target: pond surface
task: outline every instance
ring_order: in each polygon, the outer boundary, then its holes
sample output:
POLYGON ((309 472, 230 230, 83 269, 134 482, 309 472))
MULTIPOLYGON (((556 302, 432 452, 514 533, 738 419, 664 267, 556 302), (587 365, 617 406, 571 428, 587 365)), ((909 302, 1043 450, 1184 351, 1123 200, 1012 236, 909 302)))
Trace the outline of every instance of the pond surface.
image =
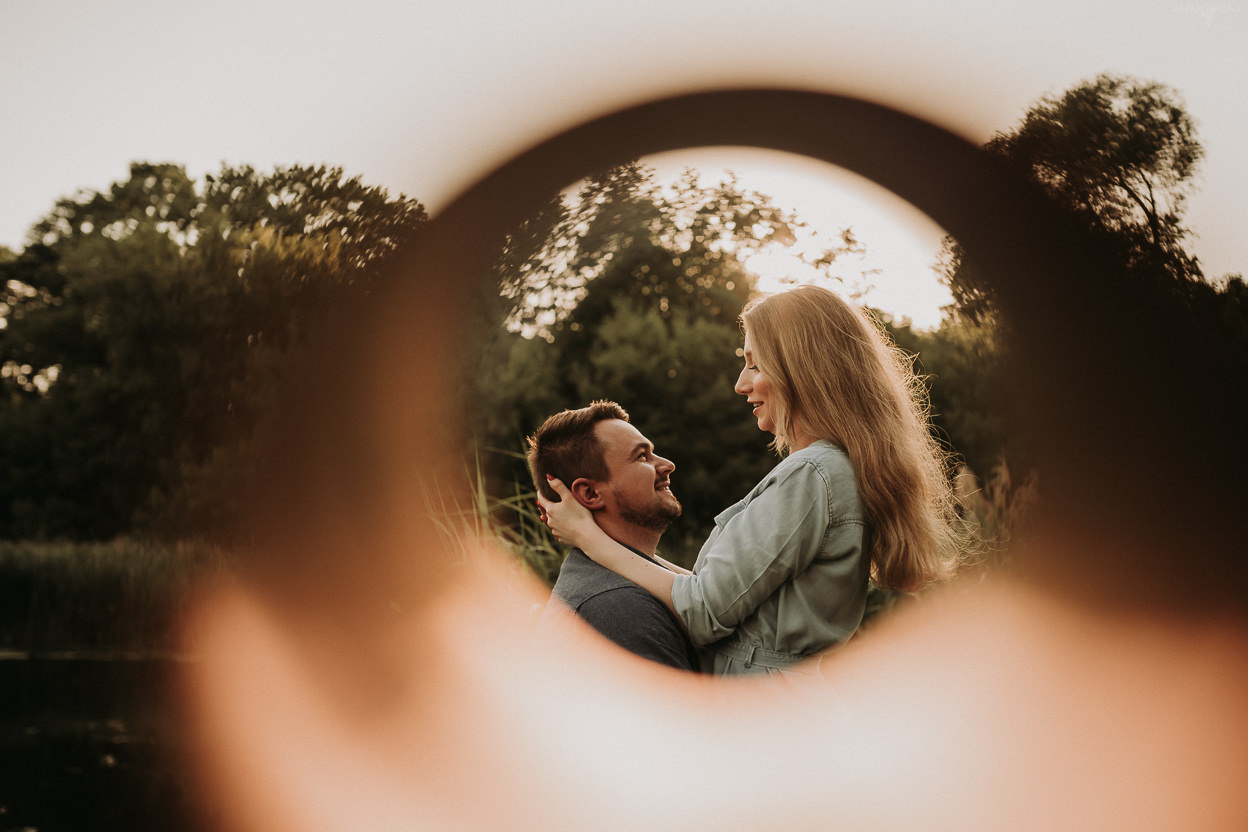
POLYGON ((121 655, 0 653, 0 832, 79 832, 83 830, 204 830, 212 825, 193 811, 189 768, 170 685, 180 661, 171 657, 121 655))

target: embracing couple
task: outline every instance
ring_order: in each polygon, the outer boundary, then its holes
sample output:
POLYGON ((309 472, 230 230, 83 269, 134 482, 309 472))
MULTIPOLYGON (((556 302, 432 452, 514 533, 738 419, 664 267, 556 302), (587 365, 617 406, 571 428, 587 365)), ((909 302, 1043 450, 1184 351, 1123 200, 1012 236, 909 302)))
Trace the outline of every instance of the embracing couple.
POLYGON ((661 534, 682 510, 670 486, 675 464, 660 455, 619 405, 606 401, 551 416, 529 440, 529 461, 544 518, 558 540, 573 547, 560 572, 542 625, 548 629, 571 610, 616 644, 664 665, 719 674, 803 672, 802 660, 845 642, 862 622, 870 579, 886 588, 913 591, 950 574, 956 544, 954 503, 941 452, 928 427, 924 390, 908 361, 867 314, 822 287, 801 286, 750 302, 743 311, 744 364, 734 388, 752 406, 759 428, 772 434, 781 460, 742 500, 720 513, 690 572, 655 555, 661 534))

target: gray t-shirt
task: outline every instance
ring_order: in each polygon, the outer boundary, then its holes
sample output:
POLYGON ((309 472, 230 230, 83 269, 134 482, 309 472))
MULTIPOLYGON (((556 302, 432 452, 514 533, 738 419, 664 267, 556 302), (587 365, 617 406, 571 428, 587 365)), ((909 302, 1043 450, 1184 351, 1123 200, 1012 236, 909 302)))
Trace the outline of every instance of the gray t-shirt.
MULTIPOLYGON (((581 550, 574 548, 566 558, 553 589, 550 604, 561 604, 569 607, 601 634, 620 646, 640 656, 675 668, 692 671, 698 668, 697 655, 676 619, 663 603, 645 589, 599 565, 586 556, 581 550)), ((638 551, 651 562, 657 562, 638 551)))

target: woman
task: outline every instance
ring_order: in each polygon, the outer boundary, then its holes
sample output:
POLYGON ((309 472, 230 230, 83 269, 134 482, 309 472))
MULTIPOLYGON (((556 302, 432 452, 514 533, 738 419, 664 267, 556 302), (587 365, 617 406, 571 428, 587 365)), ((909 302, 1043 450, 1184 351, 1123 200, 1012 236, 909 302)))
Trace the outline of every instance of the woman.
POLYGON ((559 540, 578 547, 596 561, 647 589, 671 608, 704 653, 704 669, 717 674, 794 671, 802 659, 847 640, 862 620, 870 577, 885 588, 912 591, 948 574, 955 536, 953 502, 942 455, 928 428, 923 387, 901 354, 865 314, 822 287, 804 286, 750 302, 742 313, 745 365, 734 388, 752 407, 760 429, 774 434, 773 446, 784 458, 744 499, 720 514, 691 571, 674 572, 644 560, 607 537, 557 479, 551 481, 562 502, 538 500, 559 540))

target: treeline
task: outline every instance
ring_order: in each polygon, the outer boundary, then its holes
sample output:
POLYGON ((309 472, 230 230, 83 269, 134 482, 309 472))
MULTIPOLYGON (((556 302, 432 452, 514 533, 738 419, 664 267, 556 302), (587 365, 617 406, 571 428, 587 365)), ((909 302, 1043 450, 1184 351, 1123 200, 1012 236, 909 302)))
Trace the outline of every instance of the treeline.
MULTIPOLYGON (((248 473, 257 427, 271 410, 274 383, 291 348, 383 278, 387 258, 419 234, 426 215, 417 201, 363 184, 334 168, 224 169, 197 183, 175 165, 135 164, 126 182, 63 200, 33 228, 25 250, 0 256, 0 455, 0 537, 106 539, 122 534, 205 536, 225 527, 238 499, 230 486, 248 473)), ((556 195, 509 238, 495 265, 498 296, 482 299, 478 329, 464 334, 481 350, 465 381, 474 394, 472 432, 487 464, 484 488, 501 495, 529 487, 521 460, 524 439, 548 413, 603 397, 618 400, 678 468, 675 480, 687 514, 664 540, 680 554, 690 554, 717 512, 738 499, 775 460, 732 386, 739 369, 739 311, 756 286, 743 262, 756 251, 787 246, 806 231, 797 218, 732 180, 705 185, 694 171, 665 186, 640 164, 628 164, 580 183, 573 195, 556 195)), ((1016 129, 995 138, 987 148, 1015 164, 1106 240, 1141 277, 1160 286, 1177 311, 1206 318, 1227 349, 1248 352, 1247 291, 1239 278, 1208 281, 1187 249, 1181 209, 1202 151, 1176 93, 1158 85, 1104 75, 1035 105, 1016 129)), ((940 328, 926 333, 880 317, 928 380, 936 430, 958 460, 983 477, 1008 459, 1019 483, 1027 463, 1012 446, 994 394, 1003 367, 991 279, 950 239, 942 254, 942 269, 956 299, 940 328)), ((807 262, 834 282, 837 257, 860 250, 849 228, 807 262)))
POLYGON ((103 539, 134 532, 180 537, 219 528, 232 510, 230 485, 247 471, 257 422, 268 412, 283 357, 309 330, 323 325, 334 308, 367 289, 381 262, 418 231, 426 216, 419 203, 360 183, 329 167, 289 167, 268 174, 229 166, 197 183, 177 165, 135 163, 126 181, 61 200, 31 231, 26 249, 0 262, 0 458, 0 537, 103 539))

